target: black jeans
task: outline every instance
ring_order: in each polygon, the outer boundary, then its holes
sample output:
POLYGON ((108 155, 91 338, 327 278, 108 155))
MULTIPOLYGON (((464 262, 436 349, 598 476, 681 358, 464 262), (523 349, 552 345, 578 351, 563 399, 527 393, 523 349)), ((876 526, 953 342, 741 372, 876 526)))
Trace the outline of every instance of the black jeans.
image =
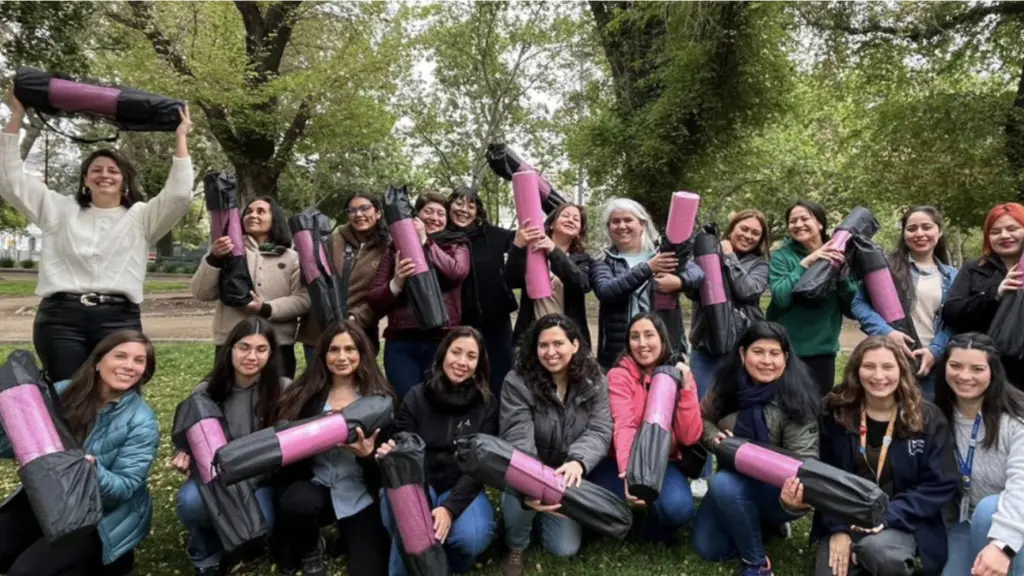
MULTIPOLYGON (((296 370, 296 360, 294 344, 282 345, 278 348, 280 353, 279 360, 279 367, 280 375, 289 379, 294 379, 296 370)), ((215 358, 221 351, 224 345, 215 345, 215 358)))
POLYGON ((507 317, 492 324, 484 325, 480 330, 485 341, 486 350, 491 369, 490 388, 492 392, 496 397, 500 398, 502 385, 506 376, 513 368, 513 337, 511 321, 507 317))
POLYGON ((819 396, 823 398, 831 391, 835 384, 835 374, 836 354, 827 354, 823 355, 800 357, 807 367, 811 377, 818 387, 819 396))
POLYGON ((79 302, 47 298, 42 300, 35 317, 33 332, 33 345, 52 383, 71 378, 74 373, 87 359, 97 344, 112 333, 125 330, 142 330, 140 311, 138 305, 131 303, 112 303, 87 306, 79 302))
POLYGON ((347 553, 347 574, 364 576, 387 576, 390 550, 390 537, 383 526, 379 504, 375 502, 352 516, 336 520, 329 489, 308 481, 299 481, 288 485, 280 494, 275 525, 275 541, 297 557, 301 557, 313 551, 318 544, 319 528, 334 523, 339 533, 342 549, 347 553))
POLYGON ((129 552, 115 560, 112 564, 104 566, 102 562, 102 544, 96 530, 81 531, 51 543, 43 537, 27 497, 22 493, 12 498, 0 511, 0 572, 9 576, 78 576, 119 576, 131 573, 134 561, 134 552, 129 552))

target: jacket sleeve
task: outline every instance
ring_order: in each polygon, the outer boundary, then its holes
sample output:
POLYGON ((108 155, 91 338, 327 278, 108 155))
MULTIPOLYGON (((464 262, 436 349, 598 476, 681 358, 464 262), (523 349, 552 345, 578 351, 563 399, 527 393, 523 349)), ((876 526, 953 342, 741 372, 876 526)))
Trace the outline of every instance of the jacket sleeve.
POLYGON ((651 279, 652 273, 649 265, 645 262, 638 264, 621 275, 614 276, 610 267, 605 260, 593 260, 590 271, 590 280, 595 294, 601 302, 616 302, 629 298, 636 289, 651 279))
POLYGON ((714 452, 712 440, 722 431, 718 426, 719 416, 714 408, 713 399, 713 393, 710 389, 700 403, 700 409, 702 421, 702 441, 706 448, 714 452))
POLYGON ((118 448, 116 456, 109 468, 102 466, 97 460, 96 465, 99 488, 104 507, 115 506, 127 500, 136 490, 145 485, 153 461, 156 456, 159 442, 159 432, 156 419, 149 419, 144 422, 135 424, 129 432, 123 445, 118 448))
POLYGON ((675 412, 674 425, 674 433, 676 442, 682 446, 692 446, 701 441, 704 426, 701 414, 697 392, 697 387, 692 373, 686 373, 687 387, 681 391, 675 412))
POLYGON ((885 336, 894 331, 894 330, 875 310, 867 297, 865 288, 862 286, 857 292, 853 299, 851 308, 854 317, 860 324, 862 331, 869 336, 885 336))
POLYGON ((973 330, 984 331, 986 327, 998 310, 999 302, 996 298, 998 291, 994 288, 986 291, 976 292, 971 280, 976 276, 971 274, 967 264, 959 273, 950 288, 947 300, 943 306, 942 318, 951 329, 956 333, 968 332, 973 330))
POLYGON ((584 474, 588 474, 594 470, 600 461, 608 455, 610 445, 612 437, 612 422, 609 405, 608 386, 603 375, 597 383, 597 394, 590 403, 587 426, 585 430, 569 447, 567 454, 567 460, 579 461, 583 466, 584 474))
POLYGON ((3 133, 0 137, 0 196, 20 212, 31 222, 37 224, 42 230, 48 230, 56 224, 60 213, 68 204, 77 206, 73 197, 63 195, 48 188, 42 180, 24 172, 20 154, 19 135, 3 133))
POLYGON ((389 284, 393 276, 395 254, 393 250, 387 249, 381 259, 371 281, 371 286, 366 298, 367 303, 377 317, 383 317, 397 307, 404 295, 392 295, 389 284))
POLYGON ((793 305, 792 292, 805 270, 801 265, 785 255, 777 252, 771 256, 769 272, 769 282, 771 290, 772 302, 775 306, 783 310, 789 309, 793 305))
POLYGON ((469 274, 470 264, 470 255, 469 248, 464 245, 457 245, 452 255, 447 254, 440 246, 430 241, 426 251, 429 259, 433 264, 438 273, 451 283, 458 284, 464 281, 469 274))
POLYGON ((817 458, 819 455, 819 441, 818 420, 813 420, 807 423, 803 423, 787 420, 783 427, 782 442, 782 447, 785 449, 795 453, 804 458, 817 458))
MULTIPOLYGON (((453 521, 459 517, 483 489, 484 485, 467 475, 463 474, 458 479, 450 491, 447 500, 441 505, 451 513, 453 521)), ((497 401, 492 398, 488 405, 480 432, 484 434, 494 435, 498 434, 498 416, 497 401)))
POLYGON ((992 524, 988 534, 989 538, 1001 540, 1019 553, 1024 543, 1024 423, 1014 418, 1008 422, 1004 416, 1003 428, 1009 428, 1008 432, 1001 432, 1000 442, 1008 438, 1009 458, 1006 466, 1007 476, 1004 488, 999 497, 998 508, 992 519, 992 524))
POLYGON ((221 269, 210 264, 209 262, 210 254, 206 257, 202 258, 196 272, 193 276, 190 282, 190 291, 194 298, 201 301, 214 301, 218 299, 219 295, 219 278, 221 269))
POLYGON ((190 157, 180 158, 174 156, 168 178, 162 191, 156 196, 138 208, 145 235, 150 244, 157 242, 160 238, 167 234, 188 211, 192 199, 193 167, 190 157))
POLYGON ((762 295, 769 287, 769 264, 759 257, 749 271, 744 269, 739 259, 733 252, 724 256, 724 269, 727 276, 733 297, 741 303, 757 305, 762 295))
POLYGON ((418 395, 414 393, 407 393, 403 399, 395 415, 394 428, 395 432, 419 433, 416 415, 422 407, 418 401, 418 395))
MULTIPOLYGON (((548 260, 550 264, 551 270, 562 282, 566 289, 571 289, 583 293, 587 293, 590 289, 589 266, 585 263, 580 266, 573 262, 569 255, 556 247, 548 255, 548 260)), ((511 261, 511 251, 509 258, 511 261)))
POLYGON ((310 310, 311 301, 307 289, 302 283, 300 266, 296 257, 289 279, 289 295, 274 299, 268 302, 271 307, 271 321, 289 321, 296 320, 310 310))
POLYGON ((515 371, 510 371, 506 376, 501 390, 500 413, 499 421, 501 438, 505 440, 521 451, 532 456, 537 456, 538 452, 536 447, 535 436, 533 407, 534 401, 521 376, 515 371))
POLYGON ((854 318, 852 311, 852 304, 854 299, 860 288, 860 283, 849 272, 846 277, 840 279, 837 289, 837 294, 841 313, 847 317, 854 318))
POLYGON ((705 278, 703 270, 697 265, 695 261, 691 260, 686 263, 683 274, 678 275, 682 282, 682 287, 681 291, 698 291, 705 278))
POLYGON ((505 266, 504 275, 504 279, 507 287, 511 289, 517 288, 521 289, 525 288, 525 271, 526 249, 517 247, 513 244, 509 251, 505 266))
POLYGON ((627 470, 633 442, 638 430, 643 415, 636 413, 634 409, 633 398, 639 384, 635 382, 627 370, 619 367, 614 367, 607 373, 608 389, 608 396, 613 426, 613 445, 619 473, 627 470))
POLYGON ((914 533, 919 524, 940 516, 943 506, 955 498, 958 490, 958 475, 953 448, 952 435, 946 418, 938 410, 928 407, 926 416, 934 420, 934 429, 924 440, 924 453, 918 467, 918 484, 914 487, 893 496, 890 502, 887 515, 887 524, 891 527, 908 532, 914 533))

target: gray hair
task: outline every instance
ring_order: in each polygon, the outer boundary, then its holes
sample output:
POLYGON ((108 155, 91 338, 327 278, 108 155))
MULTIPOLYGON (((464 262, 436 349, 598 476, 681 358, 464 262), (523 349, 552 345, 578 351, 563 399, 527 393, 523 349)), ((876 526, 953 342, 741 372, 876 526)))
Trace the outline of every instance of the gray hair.
POLYGON ((602 226, 599 246, 601 251, 605 251, 614 247, 614 243, 608 231, 611 216, 614 211, 624 211, 631 214, 640 221, 642 226, 641 247, 643 251, 651 252, 655 251, 660 241, 660 235, 657 230, 648 211, 640 204, 634 200, 627 198, 615 197, 607 200, 602 213, 602 226))

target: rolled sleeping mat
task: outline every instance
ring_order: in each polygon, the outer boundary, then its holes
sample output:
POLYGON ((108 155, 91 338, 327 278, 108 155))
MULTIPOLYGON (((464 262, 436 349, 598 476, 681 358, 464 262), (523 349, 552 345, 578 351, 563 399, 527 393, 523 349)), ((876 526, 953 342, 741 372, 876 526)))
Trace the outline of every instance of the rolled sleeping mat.
POLYGON ((778 488, 782 487, 788 478, 797 477, 803 485, 803 501, 812 507, 847 524, 873 528, 883 523, 886 517, 889 499, 878 485, 869 480, 826 464, 815 458, 801 459, 784 453, 781 449, 752 442, 741 438, 727 437, 714 447, 720 465, 746 476, 778 488))
POLYGON ((349 444, 357 438, 356 428, 361 428, 367 435, 392 423, 394 407, 390 397, 374 395, 360 398, 339 412, 333 412, 290 423, 282 423, 273 428, 266 428, 232 441, 216 452, 215 465, 221 482, 229 485, 245 480, 271 474, 280 468, 330 450, 341 444, 349 444))
POLYGON ((704 280, 700 288, 700 296, 701 308, 708 321, 708 332, 706 343, 712 355, 722 356, 729 352, 737 336, 727 277, 724 273, 721 244, 716 227, 709 225, 695 235, 693 250, 694 260, 704 273, 704 280))
POLYGON ((406 188, 389 187, 385 195, 384 210, 385 220, 388 224, 393 242, 402 259, 411 258, 415 264, 415 272, 406 280, 403 291, 408 297, 421 328, 425 331, 441 328, 449 322, 441 288, 435 271, 428 262, 414 224, 415 212, 410 202, 406 188))
MULTIPOLYGON (((802 275, 793 288, 793 297, 810 307, 821 307, 835 289, 840 272, 840 267, 827 260, 820 260, 813 263, 802 275)), ((879 230, 879 224, 869 209, 862 207, 855 207, 836 229, 829 242, 832 247, 844 253, 850 261, 849 248, 853 246, 849 239, 855 236, 862 236, 869 239, 879 230)))
POLYGON ((227 485, 216 481, 217 471, 214 463, 216 451, 226 445, 228 437, 227 427, 220 407, 207 393, 199 392, 191 395, 179 404, 175 412, 172 431, 172 441, 177 448, 189 454, 192 462, 193 478, 198 477, 197 487, 214 529, 225 551, 230 552, 246 544, 264 538, 269 532, 269 527, 255 494, 255 485, 249 482, 227 485))
POLYGON ((854 275, 862 280, 873 309, 893 328, 911 337, 914 341, 913 348, 916 349, 922 346, 913 323, 909 316, 894 282, 888 260, 881 247, 863 236, 857 236, 852 239, 852 268, 854 275))
POLYGON ((292 216, 289 220, 289 226, 293 236, 294 247, 299 257, 301 275, 310 297, 313 314, 319 326, 324 328, 347 317, 347 299, 342 296, 346 291, 343 285, 343 280, 335 269, 328 250, 331 229, 329 220, 318 210, 311 208, 292 216))
POLYGON ((673 422, 683 377, 680 371, 673 366, 660 366, 654 369, 645 405, 643 420, 632 444, 626 478, 630 493, 650 504, 656 501, 660 494, 674 441, 673 434, 673 422))
POLYGON ((210 172, 204 178, 204 195, 211 225, 210 244, 225 235, 231 239, 232 251, 222 259, 218 280, 220 300, 228 306, 235 307, 244 306, 251 302, 254 285, 249 272, 246 256, 245 239, 237 199, 237 181, 234 174, 227 172, 210 172))
MULTIPOLYGON (((541 208, 540 196, 538 190, 538 176, 536 172, 530 171, 521 171, 514 174, 512 180, 515 206, 519 226, 523 227, 528 219, 532 225, 544 228, 544 214, 541 208)), ((537 300, 551 297, 553 293, 550 269, 546 255, 542 252, 535 251, 526 247, 525 284, 527 293, 531 299, 537 300)))
MULTIPOLYGON (((687 263, 686 253, 679 248, 692 238, 700 201, 700 196, 691 192, 680 191, 672 194, 666 226, 665 241, 660 248, 661 252, 675 252, 680 262, 676 273, 683 274, 687 263)), ((663 310, 674 308, 678 301, 678 295, 655 292, 655 309, 663 310)))
POLYGON ((436 539, 430 505, 427 495, 428 482, 425 458, 426 447, 423 439, 413 433, 401 432, 393 438, 395 445, 389 453, 379 458, 382 481, 393 522, 397 529, 394 537, 398 539, 398 548, 406 569, 413 576, 426 576, 443 575, 449 573, 446 553, 441 543, 436 539))
POLYGON ((545 465, 537 459, 518 450, 502 439, 487 434, 472 434, 456 440, 456 460, 462 472, 487 485, 502 490, 508 488, 530 499, 536 499, 545 504, 561 504, 558 512, 580 523, 587 528, 603 535, 622 540, 627 535, 632 524, 633 516, 625 501, 597 485, 584 479, 578 487, 567 488, 562 485, 562 477, 554 473, 555 469, 545 465))
POLYGON ((103 509, 95 465, 86 460, 84 451, 77 445, 63 417, 59 414, 48 384, 36 365, 32 353, 26 350, 15 350, 0 367, 0 421, 14 452, 23 489, 21 495, 27 498, 44 537, 51 542, 82 530, 92 530, 103 518, 103 509))
POLYGON ((490 143, 485 155, 492 170, 500 177, 508 181, 512 181, 514 173, 522 171, 532 171, 538 173, 538 191, 540 195, 544 213, 550 214, 560 205, 567 203, 566 199, 557 192, 547 179, 542 176, 533 166, 523 160, 513 151, 504 144, 496 143, 490 143))
POLYGON ((15 96, 27 108, 32 108, 44 114, 67 116, 81 114, 100 118, 125 131, 160 132, 174 132, 181 121, 180 110, 185 106, 183 101, 130 88, 109 87, 76 80, 68 76, 49 73, 31 67, 20 67, 16 73, 14 87, 15 96))

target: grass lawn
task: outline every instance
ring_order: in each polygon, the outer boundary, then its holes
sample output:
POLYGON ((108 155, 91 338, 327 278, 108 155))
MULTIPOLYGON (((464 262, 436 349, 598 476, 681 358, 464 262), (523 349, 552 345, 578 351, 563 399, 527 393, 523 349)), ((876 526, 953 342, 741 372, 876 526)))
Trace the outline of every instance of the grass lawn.
MULTIPOLYGON (((28 297, 33 295, 36 287, 36 276, 23 278, 10 277, 0 280, 0 297, 28 297)), ((146 281, 144 288, 145 293, 186 291, 190 288, 188 282, 156 281, 146 281)), ((0 276, 2 276, 2 271, 0 271, 0 276)))
MULTIPOLYGON (((151 534, 138 550, 135 574, 142 576, 186 575, 193 573, 185 552, 186 534, 175 516, 175 495, 184 478, 168 466, 171 451, 169 431, 175 407, 205 374, 213 360, 213 345, 193 344, 157 345, 157 369, 155 377, 144 390, 145 397, 158 414, 162 436, 159 455, 151 471, 149 481, 154 501, 154 516, 151 534)), ((566 560, 556 559, 532 547, 528 556, 528 574, 606 574, 620 576, 699 576, 736 574, 738 563, 717 564, 702 562, 688 546, 688 534, 684 531, 681 546, 671 549, 642 543, 595 540, 585 543, 578 557, 566 560)), ((768 551, 779 576, 796 576, 812 573, 813 552, 807 543, 808 519, 795 524, 793 540, 768 542, 768 551)), ((472 574, 497 574, 502 547, 497 542, 472 574)), ((14 468, 8 461, 0 464, 0 489, 5 495, 16 488, 19 482, 14 468)), ((267 562, 238 566, 233 575, 269 576, 275 573, 267 562)), ((330 574, 344 574, 343 563, 336 559, 330 563, 330 574)), ((5 359, 17 346, 0 346, 0 359, 5 359)), ((846 362, 841 357, 839 369, 846 362)), ((302 353, 298 355, 301 369, 302 353)))

